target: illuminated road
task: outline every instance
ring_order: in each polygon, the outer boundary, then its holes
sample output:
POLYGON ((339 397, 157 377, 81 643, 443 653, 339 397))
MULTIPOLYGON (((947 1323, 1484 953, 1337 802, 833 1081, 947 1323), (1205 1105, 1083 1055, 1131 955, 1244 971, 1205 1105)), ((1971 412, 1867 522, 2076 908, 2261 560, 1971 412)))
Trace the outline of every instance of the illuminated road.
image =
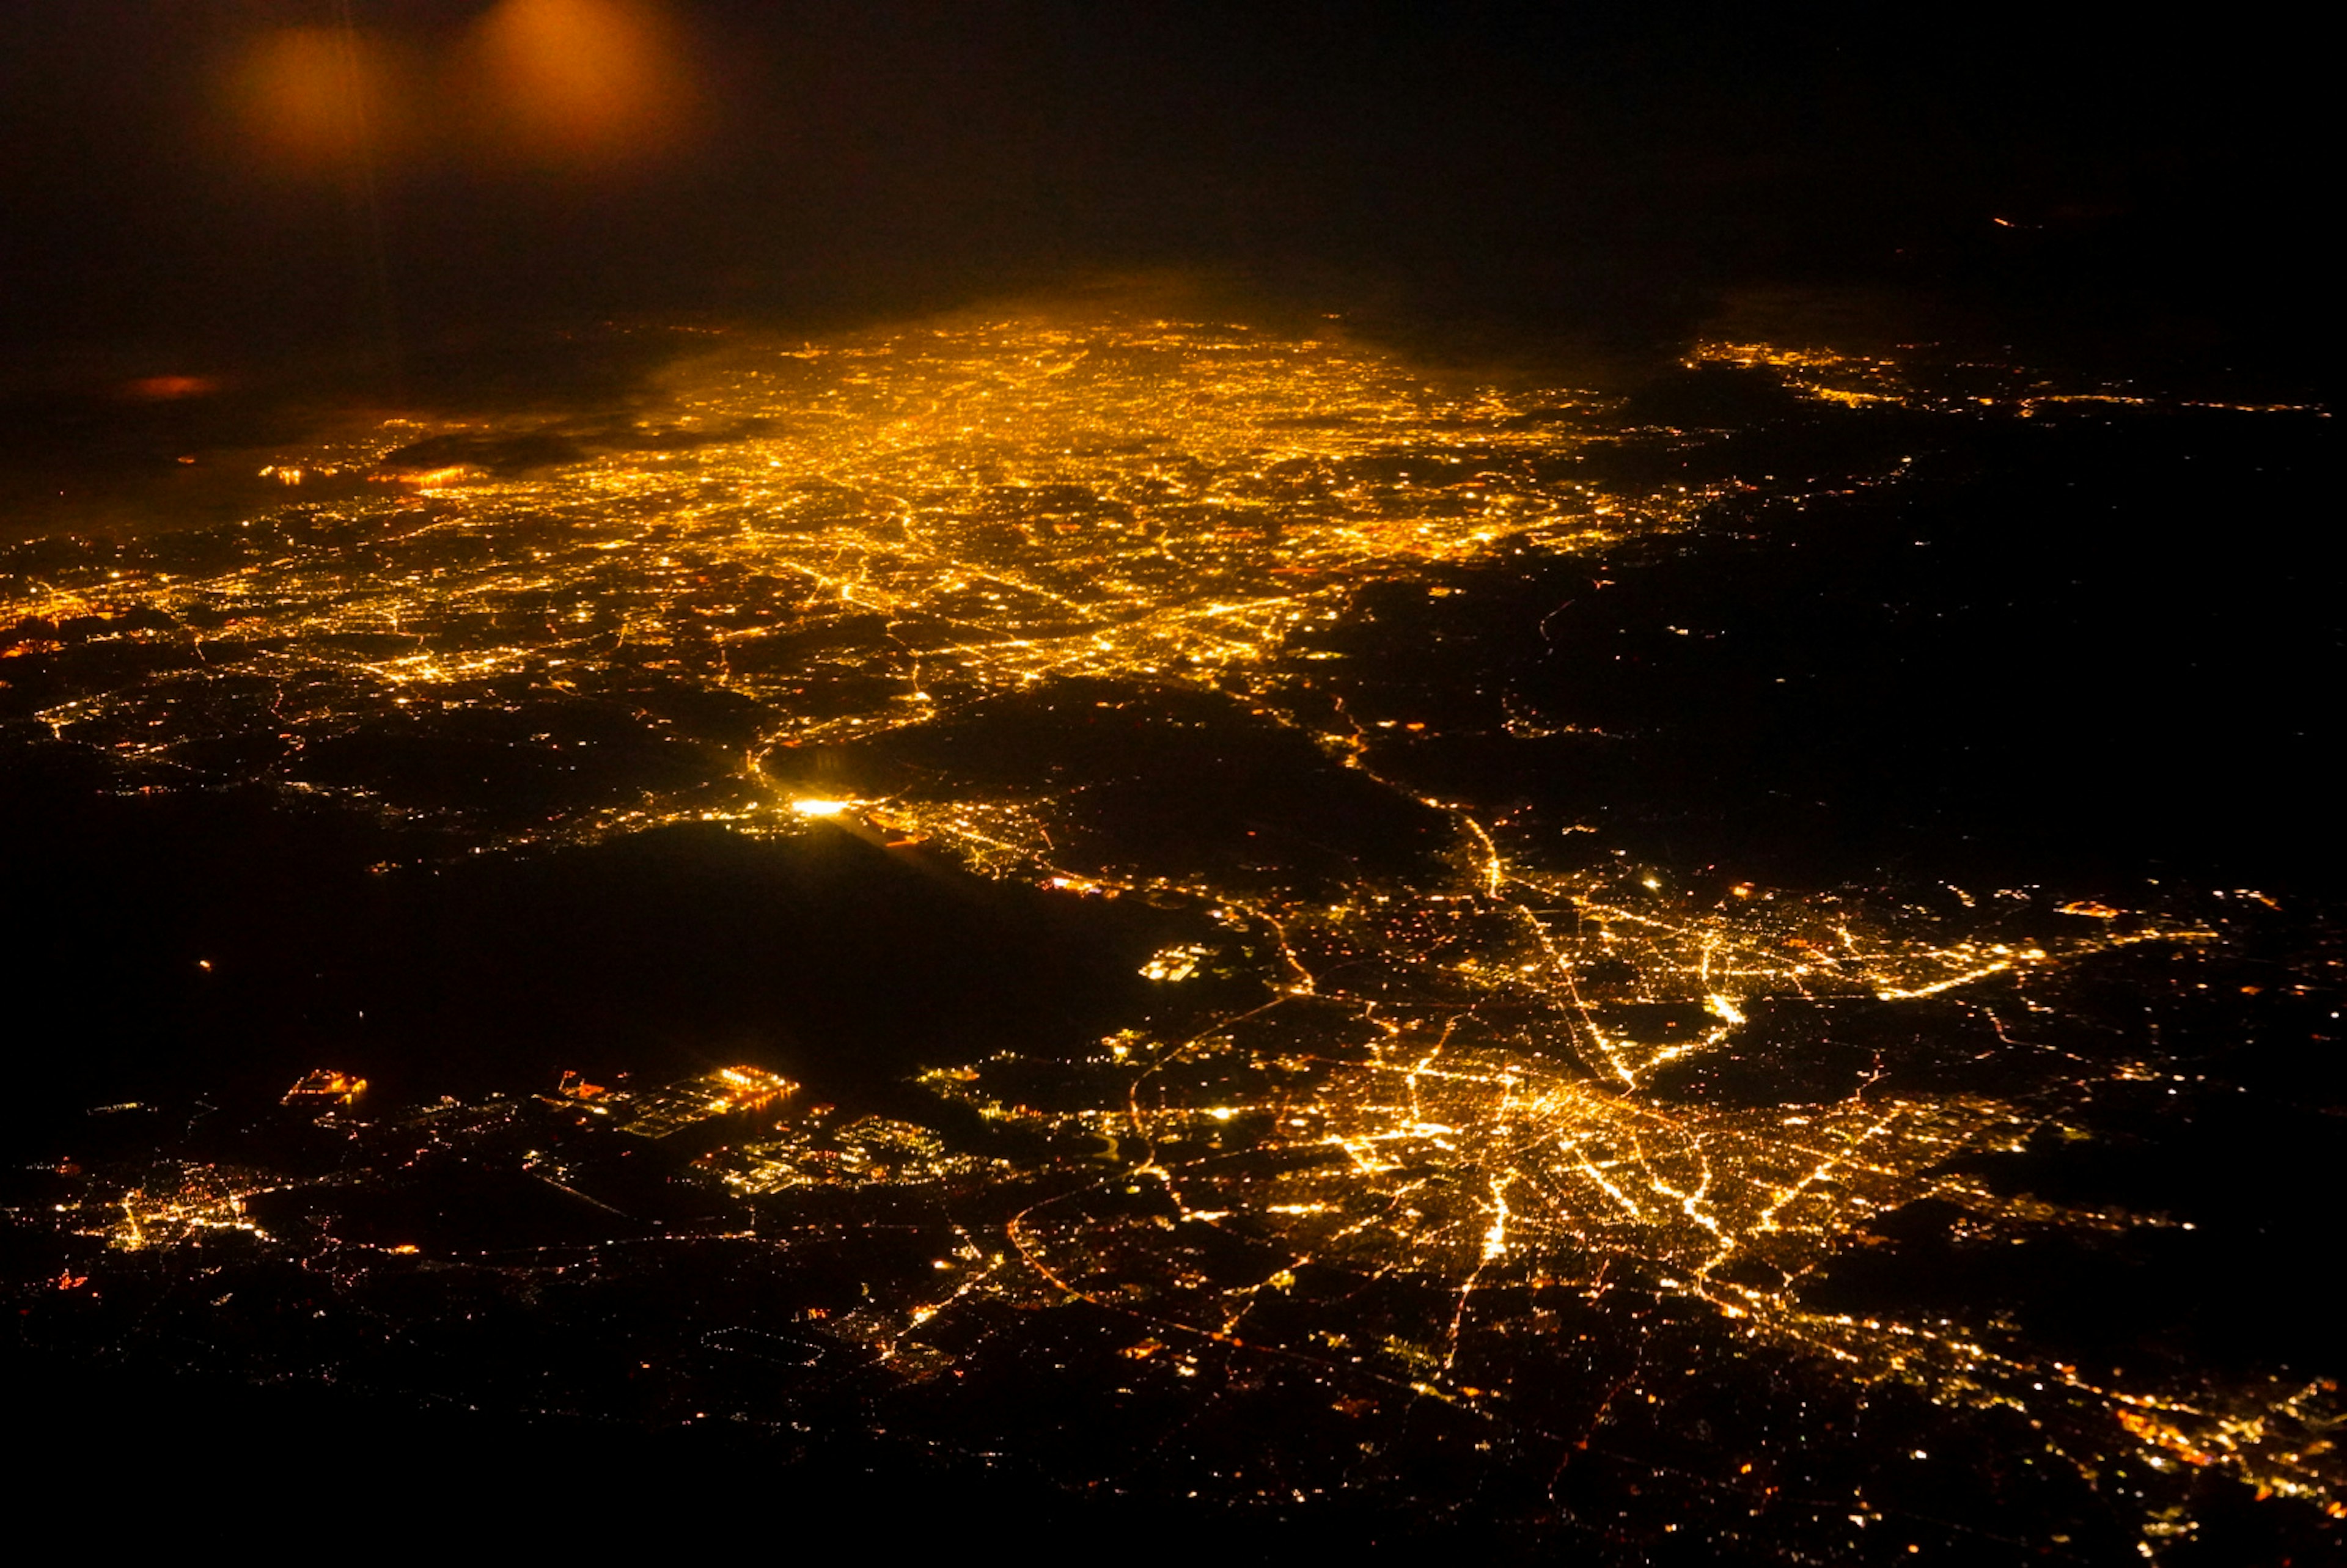
MULTIPOLYGON (((1078 1058, 1012 1051, 926 1071, 937 1123, 821 1105, 753 1066, 649 1091, 563 1081, 487 1103, 372 1107, 357 1080, 314 1074, 286 1102, 350 1144, 332 1174, 273 1173, 267 1125, 245 1152, 74 1172, 68 1197, 16 1223, 68 1239, 65 1273, 25 1286, 45 1313, 97 1288, 132 1300, 229 1245, 324 1279, 372 1355, 442 1319, 391 1284, 426 1258, 518 1313, 599 1318, 596 1290, 674 1277, 671 1332, 709 1350, 875 1376, 874 1420, 983 1449, 982 1386, 1065 1374, 1133 1435, 1041 1463, 1071 1481, 1278 1506, 1359 1487, 1457 1507, 1478 1467, 1536 1479, 1567 1526, 1618 1543, 1678 1524, 1561 1501, 1568 1460, 1594 1450, 1645 1479, 1648 1510, 1701 1498, 1703 1528, 1784 1555, 1839 1557, 1877 1528, 1960 1552, 1970 1525, 1868 1498, 1889 1481, 1767 1480, 1875 1407, 1961 1444, 2001 1433, 2030 1508, 2097 1507, 2147 1556, 2188 1536, 2203 1476, 2342 1517, 2336 1389, 2312 1379, 2103 1376, 2035 1343, 1993 1303, 1845 1312, 1819 1293, 1900 1214, 1934 1214, 1967 1247, 2028 1249, 2178 1227, 2168 1215, 2013 1195, 1981 1163, 2063 1136, 2095 1097, 2186 1081, 2151 1051, 2081 1052, 2059 1027, 2077 972, 2140 951, 2195 963, 2270 899, 2246 888, 2142 911, 2055 901, 2036 887, 1794 891, 1566 848, 1594 829, 1526 805, 1444 799, 1397 782, 1390 744, 1446 735, 1449 714, 1374 718, 1315 682, 1372 589, 1461 592, 1448 569, 1676 535, 1744 480, 1604 487, 1570 459, 1635 435, 1604 397, 1429 382, 1375 352, 1205 323, 987 318, 789 347, 723 340, 671 373, 659 421, 557 433, 487 424, 377 427, 272 464, 285 503, 226 528, 20 571, 8 580, 6 679, 53 735, 104 754, 131 790, 259 784, 436 830, 463 850, 530 853, 691 821, 776 840, 844 832, 953 871, 1185 911, 1206 935, 1166 948, 1140 969, 1165 1007, 1078 1058), (1294 760, 1373 830, 1237 828, 1228 850, 1122 835, 1102 800, 1163 782, 1084 733, 1117 723, 1294 760), (556 1216, 494 1242, 411 1240, 401 1194, 443 1167, 509 1173, 556 1216), (684 1216, 652 1234, 619 1161, 671 1151, 684 1216), (1669 1415, 1767 1383, 1768 1418, 1669 1415), (1217 1438, 1218 1424, 1262 1433, 1271 1469, 1217 1438)), ((1829 405, 2021 416, 2103 393, 1923 394, 1891 363, 1742 344, 1703 350, 1829 405)), ((781 1429, 808 1396, 794 1383, 740 1411, 781 1429)), ((540 1406, 595 1411, 584 1384, 540 1406)), ((207 1331, 183 1302, 153 1319, 207 1331)), ((266 1337, 237 1352, 275 1376, 266 1337)))

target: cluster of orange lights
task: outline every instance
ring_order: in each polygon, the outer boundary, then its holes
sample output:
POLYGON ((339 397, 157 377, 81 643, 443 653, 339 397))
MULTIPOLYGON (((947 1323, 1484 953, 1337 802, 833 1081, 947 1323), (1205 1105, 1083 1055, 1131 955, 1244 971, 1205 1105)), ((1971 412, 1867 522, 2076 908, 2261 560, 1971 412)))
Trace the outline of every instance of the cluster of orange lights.
POLYGON ((590 1102, 607 1098, 613 1092, 609 1087, 591 1082, 574 1071, 565 1070, 558 1085, 558 1094, 564 1098, 584 1102, 590 1102))
POLYGON ((796 1085, 776 1074, 751 1067, 735 1067, 720 1070, 710 1076, 729 1091, 712 1105, 715 1114, 759 1111, 791 1093, 796 1085))
POLYGON ((286 1104, 326 1102, 350 1104, 364 1092, 368 1085, 365 1079, 330 1070, 319 1069, 305 1074, 283 1095, 282 1102, 286 1104))

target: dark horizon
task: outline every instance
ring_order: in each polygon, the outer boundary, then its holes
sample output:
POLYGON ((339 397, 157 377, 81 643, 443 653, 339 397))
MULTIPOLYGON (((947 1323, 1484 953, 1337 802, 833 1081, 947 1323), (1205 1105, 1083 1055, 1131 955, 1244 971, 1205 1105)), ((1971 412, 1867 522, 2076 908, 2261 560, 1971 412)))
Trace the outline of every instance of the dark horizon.
POLYGON ((19 385, 163 375, 297 374, 384 395, 405 361, 471 341, 616 317, 750 319, 812 330, 1141 272, 1199 275, 1276 308, 1344 309, 1356 328, 1449 358, 1666 350, 1755 289, 1857 335, 1923 331, 1963 342, 2029 341, 2042 354, 2297 384, 2315 374, 2303 322, 2317 284, 2299 149, 2314 145, 2312 54, 2241 27, 2219 36, 2058 29, 2016 9, 1944 22, 1604 7, 915 5, 767 6, 606 0, 182 5, 36 0, 12 9, 3 74, 12 213, 0 270, 19 385))

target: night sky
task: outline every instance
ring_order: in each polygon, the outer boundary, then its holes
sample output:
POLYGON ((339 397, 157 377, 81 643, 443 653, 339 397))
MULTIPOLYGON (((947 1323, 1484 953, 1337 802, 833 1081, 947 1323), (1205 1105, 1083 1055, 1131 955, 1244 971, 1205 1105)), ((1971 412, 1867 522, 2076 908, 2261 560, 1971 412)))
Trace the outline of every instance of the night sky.
POLYGON ((639 3, 635 0, 25 0, 0 25, 0 151, 11 210, 0 235, 0 332, 16 346, 14 380, 296 367, 367 384, 445 343, 529 324, 690 312, 818 326, 1143 272, 1184 271, 1463 358, 1662 347, 1759 288, 1881 336, 1938 335, 2304 380, 2316 251, 2305 170, 2317 137, 2317 51, 2255 12, 2177 24, 2003 7, 1876 8, 1860 16, 1788 7, 1420 5, 639 3))

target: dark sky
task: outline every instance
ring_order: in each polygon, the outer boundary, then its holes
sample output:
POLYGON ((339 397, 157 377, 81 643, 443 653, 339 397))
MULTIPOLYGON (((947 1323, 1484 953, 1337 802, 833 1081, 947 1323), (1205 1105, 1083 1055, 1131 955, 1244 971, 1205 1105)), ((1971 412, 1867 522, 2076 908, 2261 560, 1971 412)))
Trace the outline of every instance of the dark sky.
POLYGON ((2093 24, 2055 6, 1881 6, 1858 19, 1786 6, 976 0, 13 0, 0 24, 0 323, 15 364, 145 374, 272 364, 349 344, 624 313, 719 312, 815 323, 1143 269, 1201 269, 1264 292, 1477 343, 1547 337, 1666 343, 1740 289, 1790 286, 1927 297, 1987 330, 2289 365, 2311 361, 2318 51, 2308 37, 2238 6, 2171 26, 2140 10, 2093 24))

